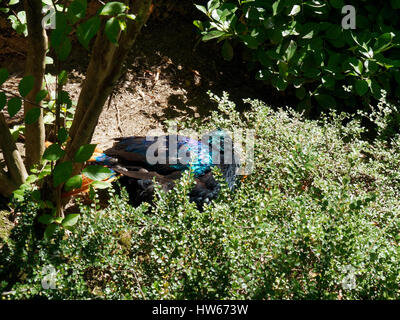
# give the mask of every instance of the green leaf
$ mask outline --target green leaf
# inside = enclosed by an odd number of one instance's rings
[[[52,161],[56,161],[60,159],[65,153],[65,151],[61,149],[61,147],[56,143],[52,144],[45,150],[45,151],[43,155],[43,159]]]
[[[301,10],[301,6],[299,5],[294,5],[291,10],[289,14],[289,16],[294,16],[298,14]]]
[[[207,6],[208,12],[210,12],[217,8],[221,5],[219,0],[210,0],[209,2],[208,0]]]
[[[67,192],[71,191],[71,190],[80,188],[82,185],[82,176],[80,175],[76,175],[68,179],[64,186],[64,190]]]
[[[332,7],[336,9],[340,9],[344,7],[345,3],[344,4],[344,0],[329,0],[330,3]]]
[[[31,194],[33,200],[37,202],[39,202],[41,199],[41,194],[39,190],[34,190]]]
[[[5,93],[4,92],[0,92],[0,111],[4,108],[7,102],[7,98]]]
[[[19,201],[23,201],[24,199],[25,191],[21,189],[16,189],[18,190],[13,191],[13,196],[15,199]]]
[[[2,68],[0,70],[0,85],[1,85],[6,81],[9,76],[9,74],[7,70],[8,69]]]
[[[52,223],[50,224],[49,224],[45,230],[44,235],[45,239],[50,239],[52,237],[56,230],[57,226],[57,224]]]
[[[64,41],[63,41],[61,45],[55,48],[55,51],[60,61],[65,61],[69,55],[71,51],[71,47],[72,48],[70,39],[67,36]]]
[[[125,20],[117,19],[119,24],[120,30],[123,31],[126,29],[127,25]]]
[[[356,71],[357,74],[361,75],[363,71],[363,65],[361,61],[355,58],[349,58],[347,61],[347,65],[345,62],[345,70],[343,71],[350,71],[347,69],[349,65],[354,71]]]
[[[117,44],[118,42],[118,37],[120,30],[120,25],[117,18],[111,17],[106,23],[105,28],[105,32],[107,37],[112,43]]]
[[[217,30],[214,30],[207,33],[208,34],[203,35],[202,40],[204,41],[208,41],[212,39],[221,37],[225,35],[225,32]]]
[[[48,225],[49,224],[53,222],[54,221],[54,217],[52,215],[46,214],[41,215],[38,219],[38,220],[40,223]]]
[[[58,132],[58,140],[62,145],[66,140],[67,142],[68,136],[68,131],[63,127],[61,127]]]
[[[395,9],[400,9],[400,0],[390,0],[391,4],[394,10]]]
[[[276,83],[276,88],[281,91],[287,90],[286,89],[288,85],[288,83],[284,78],[280,77],[279,77]]]
[[[286,51],[286,59],[288,63],[294,55],[297,49],[297,45],[295,41],[291,40]]]
[[[46,66],[48,64],[53,64],[54,62],[53,58],[48,56],[46,56],[45,58],[45,62]]]
[[[60,85],[64,85],[66,84],[68,79],[68,75],[67,71],[63,70],[62,70],[59,75],[58,78],[58,84]]]
[[[95,181],[91,184],[94,188],[99,189],[105,189],[111,187],[112,184],[110,182],[104,181]]]
[[[35,123],[39,118],[41,114],[41,109],[37,107],[34,107],[27,112],[25,116],[25,123],[28,125]]]
[[[194,20],[193,23],[200,31],[204,31],[203,23],[199,20]]]
[[[29,76],[26,76],[20,81],[18,89],[19,89],[19,92],[23,98],[24,97],[27,96],[34,86],[34,77],[31,75],[27,75]]]
[[[339,25],[333,24],[328,28],[328,29],[326,32],[326,36],[328,39],[332,39],[332,40],[336,39],[341,38],[343,33],[342,29]]]
[[[36,95],[35,99],[35,103],[39,104],[40,102],[41,101],[47,97],[48,93],[48,91],[43,89],[39,91]]]
[[[90,159],[96,147],[96,145],[94,144],[86,144],[88,145],[84,145],[79,148],[74,157],[74,161],[77,162],[84,162]]]
[[[368,90],[368,85],[367,81],[361,79],[357,79],[355,82],[355,88],[358,95],[362,96],[366,94]]]
[[[223,45],[222,46],[222,50],[221,48],[223,58],[227,61],[231,61],[233,57],[233,49],[228,40],[225,40]]]
[[[370,87],[372,94],[375,97],[373,98],[380,99],[382,96],[381,87],[377,81],[372,79],[371,82]]]
[[[68,8],[68,14],[70,18],[80,19],[85,17],[87,5],[87,1],[85,0],[76,0],[72,1]]]
[[[280,0],[276,1],[272,4],[273,13],[273,16],[277,15],[278,11],[279,3],[280,5]]]
[[[19,3],[19,0],[10,0],[8,5],[14,5]]]
[[[89,185],[89,198],[92,200],[94,200],[95,196],[95,190],[92,185]]]
[[[75,225],[78,221],[80,217],[80,214],[68,214],[63,220],[61,224],[62,224],[63,227],[71,227]]]
[[[59,95],[58,98],[59,103],[67,105],[68,110],[72,105],[72,101],[70,97],[68,92],[63,90],[62,90]]]
[[[394,33],[390,32],[391,33],[386,33],[381,35],[376,41],[375,45],[373,47],[374,54],[377,54],[386,51],[391,45],[393,39],[395,35]]]
[[[14,97],[8,100],[8,112],[10,116],[11,117],[12,117],[17,114],[20,110],[22,105],[22,103],[21,99],[17,97]]]
[[[95,181],[101,181],[109,178],[112,174],[111,170],[105,167],[98,165],[89,165],[82,171],[85,176]]]
[[[296,97],[300,100],[303,100],[305,98],[306,92],[305,88],[302,86],[300,87],[295,89],[295,93]]]
[[[91,39],[96,35],[100,27],[100,23],[101,21],[99,17],[95,16],[86,21],[85,23],[81,24],[77,27],[77,36],[79,41],[82,45],[84,47],[87,49]]]
[[[332,96],[325,94],[317,94],[316,93],[315,98],[320,106],[326,109],[335,108],[336,106],[336,101]]]
[[[20,34],[24,34],[24,36],[27,36],[27,31],[26,16],[25,11],[19,11],[17,14],[17,16],[11,15],[8,18],[11,22],[12,27],[16,32]]]
[[[207,9],[203,6],[199,5],[195,5],[196,8],[202,12],[207,15]]]
[[[127,7],[126,5],[120,2],[109,2],[102,8],[99,14],[100,15],[117,15],[126,11]]]
[[[239,37],[245,44],[245,45],[251,49],[257,49],[258,45],[257,39],[256,38],[249,35],[239,35]]]
[[[57,12],[56,15],[56,29],[53,29],[50,35],[50,43],[53,48],[57,48],[61,46],[67,37],[71,29],[72,28],[68,25],[66,15],[61,12]]]
[[[328,76],[326,75],[321,78],[322,83],[325,88],[333,88],[335,85],[335,80],[332,76]]]
[[[261,49],[260,51],[259,49],[257,56],[260,63],[265,67],[272,66],[271,60],[269,56],[265,50]]]
[[[71,161],[67,161],[65,162],[59,163],[59,164],[55,166],[53,173],[53,181],[54,187],[56,187],[61,184],[65,182],[71,177],[73,165]]]

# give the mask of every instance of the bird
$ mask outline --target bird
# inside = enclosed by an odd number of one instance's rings
[[[154,180],[159,183],[164,191],[168,191],[174,188],[176,180],[181,177],[184,171],[191,170],[194,176],[195,183],[189,194],[189,199],[201,210],[205,203],[209,203],[218,197],[221,188],[220,184],[213,175],[212,167],[219,167],[229,189],[233,190],[241,161],[234,150],[232,140],[226,131],[218,129],[205,135],[199,140],[186,136],[173,134],[157,136],[134,136],[115,138],[113,146],[105,151],[96,149],[89,162],[107,167],[120,176],[120,183],[128,191],[130,202],[134,205],[138,205],[144,201],[151,202],[153,198],[155,188]]]

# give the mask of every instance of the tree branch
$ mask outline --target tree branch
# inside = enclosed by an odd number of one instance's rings
[[[11,178],[13,185],[18,186],[25,182],[27,176],[27,172],[19,152],[14,141],[10,131],[5,120],[5,118],[2,112],[0,112],[0,146],[2,149],[5,162],[7,166],[9,175]]]
[[[42,88],[45,71],[45,58],[47,47],[47,38],[45,30],[42,25],[42,0],[24,0],[24,8],[26,12],[28,33],[28,45],[27,58],[25,72],[26,75],[31,75],[35,78],[34,87],[27,96],[24,102],[24,116],[31,109],[36,107],[36,104],[31,103],[30,101],[34,101],[37,94]],[[41,113],[37,122],[29,125],[27,124],[25,129],[26,135],[26,142],[25,146],[26,150],[26,162],[28,170],[33,165],[40,162],[41,157],[45,149],[45,128],[43,120],[43,110],[41,109]]]
[[[127,28],[120,36],[117,46],[110,42],[106,36],[103,28],[99,32],[92,50],[92,56],[88,67],[87,76],[84,82],[79,98],[76,112],[70,131],[71,140],[67,148],[65,160],[71,160],[78,149],[83,144],[90,143],[92,137],[100,115],[107,98],[111,92],[115,83],[120,75],[123,63],[136,38],[149,16],[152,0],[146,0],[134,1],[130,0],[129,5],[136,17],[134,21],[129,20]],[[78,167],[75,171],[79,171]],[[102,26],[104,27],[104,21]]]
[[[2,169],[0,169],[0,192],[3,196],[7,197],[11,196],[12,192],[16,189],[17,189],[17,185],[15,185],[13,181],[9,178],[6,172]]]

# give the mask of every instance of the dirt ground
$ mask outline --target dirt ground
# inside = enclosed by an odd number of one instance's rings
[[[220,53],[220,45],[213,41],[205,43],[198,41],[200,37],[193,23],[194,19],[202,18],[189,1],[185,6],[179,6],[180,10],[156,11],[142,31],[128,57],[121,77],[114,91],[110,104],[106,103],[93,137],[93,142],[97,142],[102,149],[112,145],[112,138],[133,135],[145,135],[149,129],[162,128],[165,120],[174,119],[178,120],[187,117],[200,117],[205,121],[215,106],[211,103],[207,94],[208,89],[217,94],[227,91],[237,103],[239,108],[243,108],[242,99],[250,97],[260,99],[272,104],[281,102],[280,97],[274,95],[259,81],[254,80],[254,75],[249,73],[247,67],[242,61],[239,50],[236,50],[236,56],[232,62],[224,61]],[[6,67],[13,76],[4,87],[17,93],[17,86],[23,74],[25,54],[25,40],[15,34],[3,18],[0,22],[0,67]],[[70,72],[69,81],[65,89],[69,92],[73,100],[77,100],[89,58],[89,53],[76,43],[69,58],[62,68]],[[22,121],[22,114],[8,120],[12,125]]]

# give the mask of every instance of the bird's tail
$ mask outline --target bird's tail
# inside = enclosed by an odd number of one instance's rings
[[[91,157],[88,161],[88,165],[93,164],[97,164],[105,166],[109,168],[112,172],[111,176],[103,181],[110,182],[114,181],[119,175],[110,167],[118,163],[117,159],[107,156],[100,148],[95,148],[94,152]],[[70,197],[82,193],[88,193],[90,189],[90,186],[94,181],[82,174],[82,184],[80,188],[67,192],[63,193],[62,196],[64,198]]]
[[[116,159],[108,156],[100,149],[96,148],[92,156],[88,161],[90,163],[95,163],[109,167],[112,173],[108,178],[103,181],[111,182],[115,180],[118,176],[118,175],[111,167],[118,162]],[[70,197],[82,193],[88,193],[90,189],[90,186],[94,181],[88,177],[81,173],[82,179],[82,183],[81,187],[72,190],[67,192],[62,192],[62,198]],[[46,148],[49,147],[52,143],[48,141],[45,142]]]
[[[99,149],[100,148],[95,148],[94,152],[90,159],[89,158],[88,162],[95,162],[101,165],[107,166],[110,167],[117,164],[118,162],[119,161],[115,158],[109,156],[104,153],[103,150]]]

